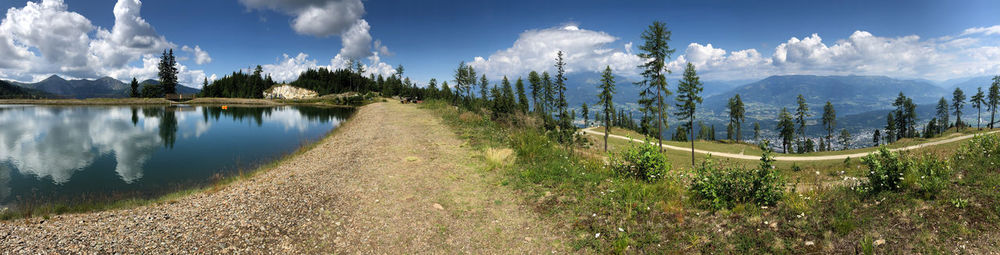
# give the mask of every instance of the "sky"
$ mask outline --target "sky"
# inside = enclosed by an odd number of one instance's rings
[[[883,75],[896,78],[938,80],[1000,74],[1000,20],[995,17],[1000,1],[519,1],[497,1],[225,0],[197,1],[81,0],[0,0],[0,8],[6,9],[0,22],[0,79],[33,82],[55,74],[68,78],[95,78],[109,76],[122,80],[156,78],[158,57],[166,49],[173,49],[180,65],[180,83],[200,88],[203,79],[214,79],[259,65],[278,81],[292,81],[306,68],[344,68],[350,59],[360,60],[371,74],[393,75],[396,65],[404,66],[404,75],[423,85],[430,79],[450,80],[459,63],[465,61],[494,81],[503,76],[523,76],[532,70],[552,71],[557,50],[566,52],[569,72],[595,72],[610,66],[618,76],[634,77],[638,75],[640,35],[653,21],[664,21],[672,32],[670,46],[676,50],[667,67],[677,76],[687,62],[693,63],[704,80],[750,80],[775,75],[805,74],[828,75]]]

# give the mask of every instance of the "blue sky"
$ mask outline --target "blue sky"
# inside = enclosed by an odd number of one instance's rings
[[[167,1],[105,1],[60,0],[4,1],[0,5],[7,10],[0,26],[0,56],[0,79],[36,81],[52,74],[80,78],[110,76],[124,80],[130,77],[155,78],[155,53],[172,46],[181,58],[183,83],[191,83],[259,64],[275,77],[290,80],[307,67],[342,67],[346,58],[361,58],[371,71],[388,75],[398,63],[406,67],[405,75],[421,83],[431,78],[449,78],[460,61],[467,61],[492,78],[522,75],[528,70],[550,68],[555,50],[568,51],[571,72],[589,72],[611,65],[621,75],[634,76],[640,32],[653,21],[665,21],[673,33],[671,46],[677,49],[672,69],[677,70],[685,62],[694,62],[707,80],[753,79],[782,74],[857,74],[940,80],[1000,73],[1000,22],[994,14],[1000,7],[999,1],[523,1],[389,1],[321,0],[272,1],[259,0]]]

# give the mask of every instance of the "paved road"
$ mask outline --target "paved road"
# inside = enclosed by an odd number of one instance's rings
[[[842,160],[848,157],[855,158],[863,157],[869,154],[870,152],[834,155],[808,156],[776,156],[775,159],[781,161],[812,161],[835,160]],[[954,142],[971,138],[975,136],[975,134],[971,135],[965,135],[942,140],[898,148],[891,149],[891,151],[899,151],[912,150],[930,146]],[[708,151],[699,149],[695,149],[695,153],[706,154],[710,154],[714,157],[722,157],[738,159],[753,160],[757,160],[761,157],[758,155],[745,155],[722,152]],[[680,147],[665,144],[661,146],[666,149],[681,151],[690,152],[691,147]],[[586,128],[581,132],[600,136],[604,136],[604,131],[595,131],[594,128]],[[634,139],[618,135],[610,134],[608,138],[613,138],[627,140],[634,142],[643,142],[642,140]],[[986,134],[1000,133],[1000,129],[995,131],[987,132]]]

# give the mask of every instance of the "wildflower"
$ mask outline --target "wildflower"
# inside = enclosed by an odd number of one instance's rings
[[[599,238],[601,234],[602,233],[596,233],[595,236],[595,238]]]

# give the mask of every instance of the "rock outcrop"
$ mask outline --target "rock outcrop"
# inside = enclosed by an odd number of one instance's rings
[[[263,92],[263,97],[267,99],[309,99],[318,97],[318,93],[314,91],[307,89],[296,87],[286,84],[279,84],[271,87]]]

